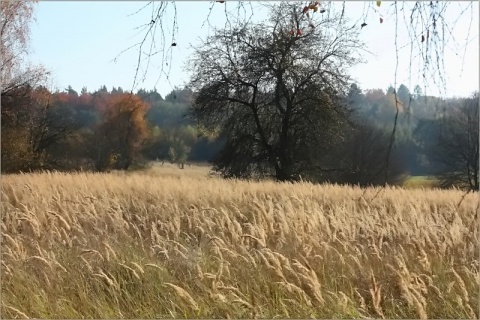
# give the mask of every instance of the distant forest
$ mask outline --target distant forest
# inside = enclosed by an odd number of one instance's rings
[[[2,96],[2,172],[13,172],[49,169],[68,171],[73,170],[85,170],[104,171],[114,169],[140,168],[149,162],[156,161],[177,163],[181,167],[188,162],[207,162],[213,160],[225,140],[218,134],[206,133],[188,116],[193,93],[190,89],[176,89],[163,98],[156,90],[141,90],[132,95],[121,88],[108,89],[104,86],[91,93],[85,88],[79,93],[69,87],[63,91],[51,92],[44,87],[30,88],[28,92],[10,92],[9,96]],[[392,183],[408,175],[434,175],[446,168],[438,161],[436,153],[442,128],[450,112],[461,108],[469,98],[444,99],[424,95],[418,85],[412,92],[402,83],[395,92],[395,88],[362,90],[356,84],[352,84],[349,91],[341,100],[351,109],[353,121],[365,128],[331,154],[331,161],[352,167],[351,172],[366,172],[382,166],[384,161],[384,153],[390,140],[397,107],[399,111],[392,153]],[[376,178],[367,179],[363,177],[339,182],[362,182],[375,184]]]

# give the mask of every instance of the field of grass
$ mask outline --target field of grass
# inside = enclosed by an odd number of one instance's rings
[[[184,171],[165,164],[143,172],[98,174],[88,173],[69,174],[51,173],[2,176],[1,318],[302,318],[478,318],[480,275],[479,271],[478,194],[469,193],[458,206],[464,194],[459,191],[384,189],[362,189],[342,186],[264,182],[229,181],[208,175],[207,167],[186,167]]]
[[[432,177],[426,176],[409,176],[405,181],[403,185],[404,187],[408,189],[429,188],[434,188],[438,186],[439,181]]]

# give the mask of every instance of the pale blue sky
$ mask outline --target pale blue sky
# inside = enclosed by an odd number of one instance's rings
[[[138,42],[143,35],[136,28],[150,21],[150,8],[137,14],[131,15],[147,3],[140,1],[121,2],[117,1],[102,2],[86,1],[39,1],[36,10],[36,20],[31,27],[31,60],[35,63],[41,63],[52,72],[51,82],[53,87],[62,90],[70,85],[79,92],[84,85],[91,91],[105,84],[109,89],[120,86],[127,90],[131,89],[137,61],[137,51],[134,49],[121,55],[116,63],[111,62],[121,51]],[[184,66],[191,52],[190,45],[195,43],[199,37],[204,38],[210,30],[206,24],[202,29],[202,24],[207,17],[212,2],[202,1],[177,1],[176,5],[178,16],[179,31],[176,40],[177,46],[172,48],[174,57],[171,67],[169,83],[163,74],[159,81],[161,60],[158,55],[152,59],[145,81],[136,88],[152,89],[155,87],[164,96],[172,90],[172,86],[182,86],[188,79],[188,75],[184,70]],[[378,14],[372,13],[366,21],[369,25],[362,30],[361,39],[367,43],[368,49],[375,55],[364,55],[368,62],[351,70],[351,74],[360,84],[363,89],[376,88],[385,89],[394,82],[395,58],[394,35],[395,25],[393,19],[386,19],[381,26],[378,21]],[[479,42],[478,1],[474,5],[473,19],[469,37],[470,42],[466,51],[445,49],[445,64],[447,75],[447,96],[466,96],[479,88]],[[396,85],[403,83],[412,89],[416,83],[423,84],[414,65],[410,78],[409,69],[410,50],[406,48],[400,51],[399,71]],[[459,46],[464,45],[470,20],[470,12],[456,24],[454,36]],[[225,4],[216,3],[210,17],[210,23],[222,27],[225,21],[224,10]],[[363,10],[363,2],[347,2],[346,13],[354,22],[360,17]],[[449,12],[453,21],[460,10],[461,4],[452,4]],[[406,33],[401,31],[398,44],[403,45],[408,39]],[[169,15],[164,22],[166,29],[171,29],[173,19]],[[256,18],[261,18],[263,14],[259,13],[259,4],[253,2]],[[227,8],[236,8],[236,2],[226,0]],[[388,4],[383,1],[380,10],[386,10]],[[464,53],[465,59],[462,74],[460,70]],[[455,48],[455,43],[449,42],[446,47]],[[428,93],[439,94],[432,87]],[[172,6],[168,13],[173,13]]]

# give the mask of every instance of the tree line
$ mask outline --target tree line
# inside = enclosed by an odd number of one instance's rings
[[[411,91],[403,84],[396,88],[362,90],[349,76],[348,70],[360,62],[364,46],[358,39],[358,30],[350,26],[340,13],[314,19],[294,3],[271,5],[269,18],[262,22],[242,22],[228,29],[218,29],[194,49],[189,66],[191,79],[187,87],[175,89],[164,98],[156,90],[127,92],[120,88],[107,89],[105,85],[91,93],[85,87],[79,93],[69,87],[62,91],[51,92],[43,84],[48,75],[43,68],[23,68],[21,56],[26,53],[17,44],[26,44],[28,29],[24,20],[14,23],[18,13],[31,14],[31,4],[6,2],[2,24],[2,51],[8,56],[1,68],[2,84],[1,99],[2,173],[38,170],[87,170],[102,171],[140,168],[153,160],[176,162],[182,168],[187,161],[211,162],[215,171],[228,178],[247,178],[270,177],[280,181],[302,180],[367,185],[399,184],[408,175],[435,175],[440,179],[442,187],[457,186],[478,190],[478,92],[467,98],[445,99],[425,95],[418,85]]]
[[[155,90],[140,90],[135,94],[126,93],[120,88],[107,89],[104,85],[92,93],[83,88],[80,94],[70,87],[62,91],[50,92],[44,86],[14,89],[2,95],[2,173],[38,170],[82,170],[103,171],[115,169],[120,170],[143,166],[150,161],[166,161],[183,165],[187,162],[212,162],[217,166],[230,159],[242,162],[231,166],[226,175],[232,177],[273,176],[274,171],[255,169],[261,166],[260,155],[228,153],[233,148],[228,141],[230,137],[219,130],[210,132],[190,115],[196,95],[191,89],[175,89],[164,98]],[[432,175],[441,178],[442,186],[463,185],[478,189],[478,93],[468,98],[443,99],[423,95],[417,86],[416,94],[411,94],[403,83],[396,91],[402,109],[392,155],[389,184],[400,183],[406,175]],[[310,155],[319,159],[324,168],[315,171],[305,170],[308,166],[302,163],[297,178],[365,185],[382,185],[387,145],[395,109],[394,88],[361,90],[357,84],[352,84],[346,95],[340,97],[349,112],[338,129],[342,133],[341,140],[323,155]],[[298,139],[309,139],[315,125],[322,125],[322,121],[312,121],[305,125],[305,132]],[[295,164],[301,163],[295,157],[306,163],[315,159],[302,158],[308,154],[300,149],[292,157]],[[236,120],[232,127],[247,135],[248,126]],[[313,146],[313,152],[321,152],[323,147],[320,143]],[[325,145],[336,141],[329,136],[329,141],[320,141]],[[247,166],[249,171],[242,171],[242,165]],[[241,139],[239,133],[235,133],[235,139]],[[255,149],[249,146],[247,151]]]
[[[220,143],[216,137],[199,137],[192,121],[185,117],[191,90],[175,90],[163,99],[156,90],[146,91],[141,89],[135,94],[124,92],[122,88],[114,88],[110,91],[104,86],[93,92],[88,92],[85,87],[79,94],[70,87],[63,91],[51,92],[44,87],[40,86],[36,88],[22,89],[22,93],[14,91],[2,98],[2,172],[13,172],[45,169],[68,170],[88,170],[103,171],[115,169],[124,170],[134,167],[140,167],[148,161],[168,161],[183,164],[187,161],[208,162]]]

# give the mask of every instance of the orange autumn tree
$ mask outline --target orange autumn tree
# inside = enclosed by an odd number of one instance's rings
[[[93,150],[94,154],[95,166],[98,171],[103,171],[111,169],[122,170],[128,169],[133,162],[139,157],[139,152],[148,134],[148,126],[145,116],[149,106],[136,95],[128,94],[111,95],[107,100],[103,114],[103,120],[96,129],[94,139],[96,139]]]

